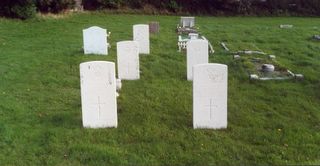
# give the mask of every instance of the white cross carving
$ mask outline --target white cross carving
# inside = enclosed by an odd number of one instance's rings
[[[209,105],[205,105],[205,107],[209,107],[210,111],[210,121],[212,119],[212,115],[213,107],[218,108],[218,105],[215,105],[212,98],[210,98],[210,104]]]

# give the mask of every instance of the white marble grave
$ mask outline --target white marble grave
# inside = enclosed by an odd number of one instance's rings
[[[81,92],[82,114],[83,126],[87,128],[96,128],[117,127],[117,114],[116,91],[115,64],[113,62],[101,61],[92,61],[90,62],[85,62],[80,64],[80,70]]]
[[[208,49],[208,40],[196,39],[194,40],[189,40],[187,43],[187,79],[189,80],[193,80],[192,73],[192,68],[194,65],[208,63],[209,54]]]
[[[193,84],[193,126],[195,129],[199,128],[216,129],[220,129],[227,128],[227,93],[228,71],[228,66],[221,64],[210,63],[206,64],[195,65],[193,68],[194,77]]]
[[[122,41],[117,43],[117,60],[118,74],[118,78],[124,80],[136,80],[140,78],[139,61],[139,46],[138,42],[134,41]]]
[[[83,38],[84,54],[93,54],[108,55],[108,51],[107,34],[107,30],[96,26],[94,26],[83,30]]]
[[[143,24],[138,24],[133,26],[133,40],[138,42],[139,44],[139,53],[144,54],[149,54],[150,52],[150,48],[149,31],[149,25]]]
[[[195,17],[181,17],[180,24],[182,27],[190,27],[190,28],[194,27],[195,23]]]

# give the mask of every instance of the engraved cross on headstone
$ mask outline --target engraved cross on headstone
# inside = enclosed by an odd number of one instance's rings
[[[205,105],[206,109],[208,106],[210,110],[210,121],[213,117],[212,118],[213,113],[214,112],[212,112],[214,108],[218,108],[218,104],[217,106],[211,97],[209,105]]]
[[[99,116],[99,120],[101,116],[101,105],[105,105],[108,103],[101,102],[100,96],[98,96],[98,102],[93,104],[97,104],[98,106]]]

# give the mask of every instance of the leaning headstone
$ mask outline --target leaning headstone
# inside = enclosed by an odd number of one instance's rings
[[[134,41],[122,41],[117,43],[117,58],[118,74],[118,78],[124,80],[136,80],[140,78],[139,63],[139,46],[138,42]]]
[[[139,53],[144,54],[148,54],[150,53],[150,49],[149,32],[149,25],[142,24],[138,24],[133,26],[133,40],[138,42],[139,44]]]
[[[195,23],[195,17],[181,17],[180,24],[182,27],[190,27],[190,28],[194,27]]]
[[[218,129],[227,128],[227,93],[228,71],[228,66],[221,64],[200,64],[193,67],[194,78],[193,83],[193,126],[195,129],[200,128],[214,129]]]
[[[117,113],[116,90],[115,65],[113,62],[101,61],[91,61],[91,62],[80,63],[81,96],[82,110],[82,114],[83,126],[86,128],[96,128],[117,127]]]
[[[107,46],[108,48],[107,39],[107,30],[96,26],[94,26],[83,30],[83,37],[84,53],[87,54],[93,54],[108,55],[108,51]]]
[[[197,39],[195,40],[191,40],[187,42],[187,78],[188,80],[192,80],[193,78],[192,69],[194,65],[208,63],[209,54],[208,49],[208,41],[206,40]]]
[[[150,22],[149,25],[149,32],[153,34],[158,33],[159,33],[159,31],[160,27],[159,22]]]

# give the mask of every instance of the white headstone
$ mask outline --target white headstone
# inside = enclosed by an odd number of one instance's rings
[[[80,63],[81,96],[82,106],[82,112],[83,126],[87,128],[98,128],[113,127],[117,127],[117,114],[116,91],[115,64],[113,62],[101,61],[91,61],[91,62]]]
[[[183,27],[192,27],[190,28],[194,27],[195,23],[195,17],[181,17],[180,23],[182,26]]]
[[[139,44],[139,53],[144,54],[148,54],[150,53],[150,49],[149,32],[149,25],[143,24],[133,25],[133,40],[138,42]]]
[[[228,69],[227,65],[210,63],[211,64],[203,64],[197,65],[193,67],[194,78],[193,83],[193,128],[201,128],[218,129],[227,128],[227,91],[228,73]]]
[[[194,40],[194,39],[198,39],[199,38],[199,34],[195,33],[189,33],[189,35],[188,33],[189,39]]]
[[[108,55],[107,33],[107,30],[96,26],[94,26],[83,30],[83,37],[84,53],[87,54],[93,54]]]
[[[189,40],[187,43],[187,78],[188,80],[192,80],[193,79],[192,74],[192,68],[194,65],[208,63],[209,54],[208,49],[208,42],[207,40],[197,39],[195,40]]]
[[[118,74],[118,78],[124,80],[135,80],[140,78],[139,63],[139,46],[138,42],[134,41],[122,41],[117,43],[117,58]]]

